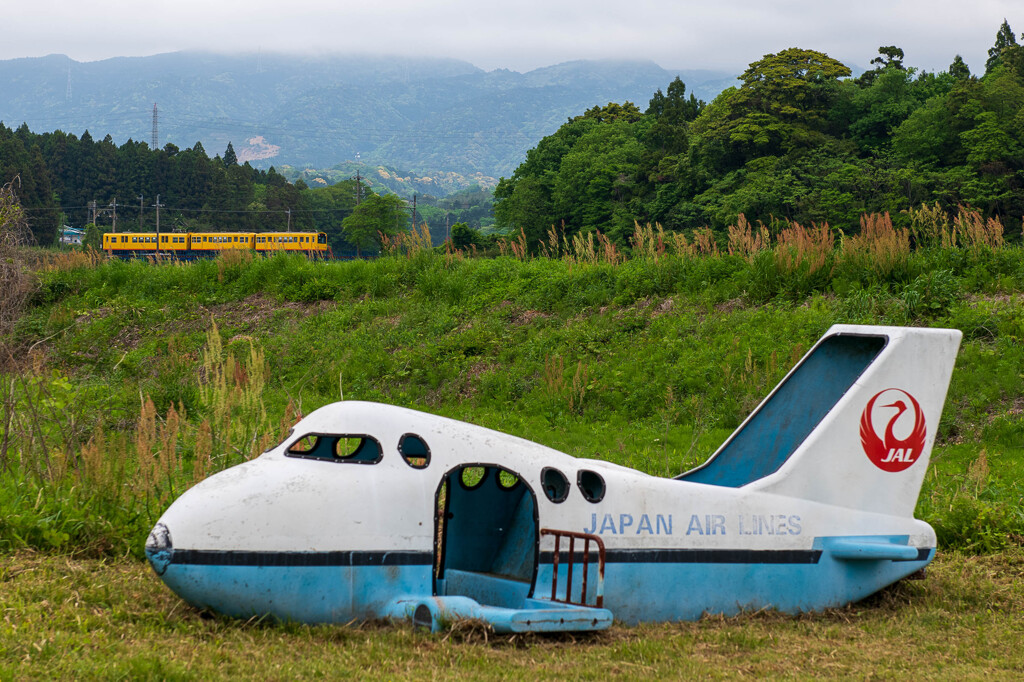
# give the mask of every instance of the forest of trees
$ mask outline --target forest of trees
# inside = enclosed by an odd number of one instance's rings
[[[904,52],[896,46],[881,47],[870,70],[853,79],[850,68],[820,52],[793,48],[762,57],[740,76],[741,85],[727,89],[708,104],[694,98],[678,78],[664,92],[656,92],[644,112],[630,102],[591,108],[540,141],[510,178],[503,178],[495,190],[497,227],[523,231],[533,245],[553,226],[563,226],[567,234],[598,229],[623,244],[635,223],[658,223],[673,231],[708,226],[721,231],[743,213],[748,220],[828,223],[849,233],[856,231],[861,213],[889,211],[897,223],[903,210],[935,201],[952,213],[963,204],[1019,229],[1024,211],[1024,50],[1006,21],[1002,22],[982,76],[974,76],[958,54],[945,72],[929,74],[903,64]]]
[[[92,201],[96,201],[96,233],[113,229],[115,199],[118,231],[155,230],[155,204],[159,194],[161,231],[282,231],[313,230],[326,232],[335,253],[353,253],[358,249],[374,251],[378,243],[361,221],[361,229],[345,231],[344,222],[356,210],[357,202],[368,203],[361,212],[368,215],[381,202],[365,184],[357,189],[355,178],[324,187],[309,188],[300,180],[292,185],[272,167],[265,171],[238,162],[230,143],[223,154],[210,158],[200,142],[184,151],[171,144],[153,151],[146,143],[129,140],[119,147],[108,136],[97,143],[86,130],[80,137],[60,131],[36,135],[24,124],[14,131],[0,122],[0,182],[16,179],[14,188],[27,215],[36,242],[42,246],[54,243],[61,225],[84,227],[93,221]],[[490,194],[476,188],[442,199],[422,195],[416,222],[427,222],[436,243],[445,239],[446,223],[467,219],[478,227],[491,205]],[[412,218],[401,199],[392,195],[389,202],[392,211],[404,210],[410,227]],[[384,232],[393,231],[396,220],[390,217]]]

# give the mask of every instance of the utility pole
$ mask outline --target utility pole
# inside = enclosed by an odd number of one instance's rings
[[[158,147],[158,112],[156,103],[153,104],[152,123],[152,149],[155,151]]]
[[[446,210],[446,241],[450,241],[450,233],[449,216],[449,212],[450,211]]]
[[[143,220],[143,214],[144,206],[143,208],[144,195],[140,193],[138,197],[140,204],[140,211],[138,224],[139,230],[137,231],[142,232]]]
[[[416,227],[416,207],[417,195],[414,194],[412,209],[412,228],[415,233]]]
[[[91,215],[91,222],[94,226],[96,223],[96,215],[97,211],[96,204],[96,200],[92,200],[90,203]]]
[[[117,202],[115,196],[113,202],[108,206],[112,207],[112,233],[117,233],[116,226],[116,214]]]
[[[160,243],[160,208],[164,205],[160,203],[160,195],[158,194],[156,198],[156,202],[153,206],[156,208],[156,249],[157,255],[159,255]]]
[[[287,214],[287,232],[290,232],[291,220],[291,208],[288,208],[286,212]]]
[[[356,206],[360,205],[361,199],[361,178],[360,173],[357,169],[357,173],[356,182],[357,182],[356,189]]]

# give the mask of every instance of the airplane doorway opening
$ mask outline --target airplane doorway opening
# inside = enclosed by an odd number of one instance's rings
[[[447,473],[437,492],[438,512],[435,539],[435,596],[466,596],[482,604],[507,608],[519,608],[533,592],[538,556],[538,531],[535,494],[522,480],[520,474],[492,465],[474,464],[461,466]]]

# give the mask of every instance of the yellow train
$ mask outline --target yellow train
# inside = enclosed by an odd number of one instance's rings
[[[226,250],[251,250],[263,252],[289,251],[325,256],[331,252],[324,232],[255,233],[251,232],[191,232],[187,233],[109,233],[103,234],[102,247],[109,254],[123,257],[161,254],[184,258],[211,256]]]

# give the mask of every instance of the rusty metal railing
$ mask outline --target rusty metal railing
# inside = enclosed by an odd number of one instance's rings
[[[599,536],[587,533],[549,529],[541,529],[540,534],[553,536],[555,543],[552,566],[552,580],[551,601],[581,606],[591,606],[587,601],[587,593],[591,542],[596,543],[598,555],[598,578],[595,593],[595,606],[603,609],[603,599],[606,555],[604,543]],[[572,601],[572,589],[575,558],[575,542],[578,538],[583,541],[582,574],[580,601]],[[558,574],[561,553],[560,542],[562,537],[568,537],[569,541],[565,598],[560,600],[557,596]]]

